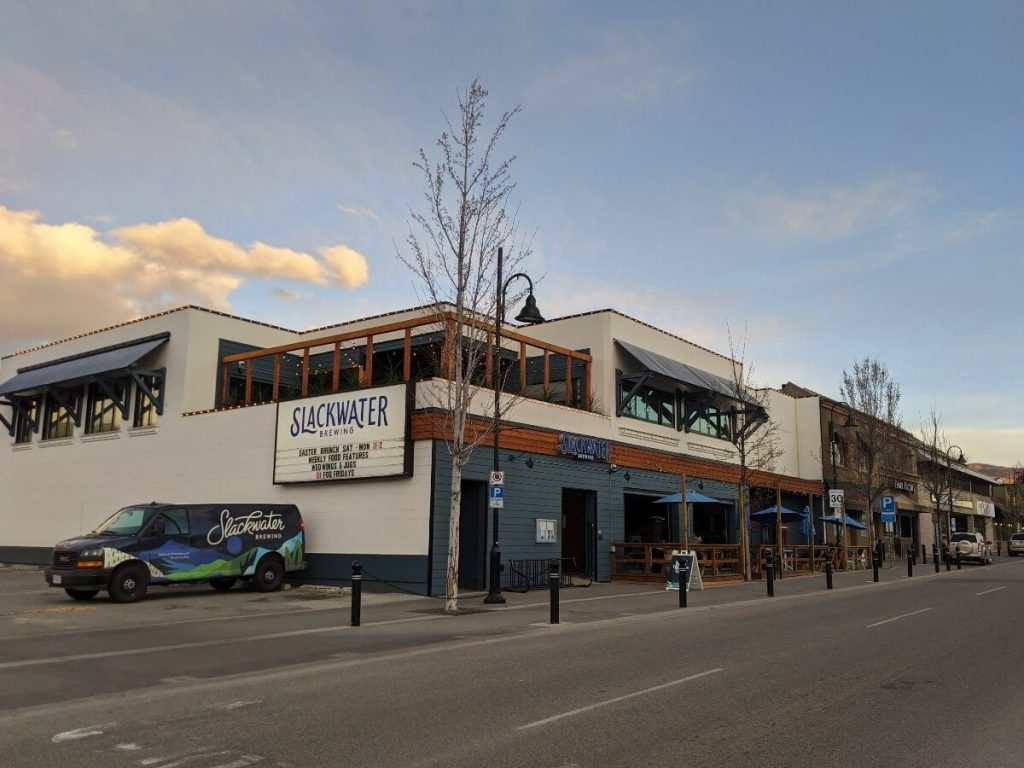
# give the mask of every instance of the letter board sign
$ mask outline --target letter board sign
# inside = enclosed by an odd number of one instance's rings
[[[274,483],[297,483],[412,475],[412,442],[409,438],[409,417],[412,388],[405,384],[366,389],[278,403],[274,473]]]

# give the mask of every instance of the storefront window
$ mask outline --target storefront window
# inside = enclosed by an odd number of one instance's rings
[[[26,444],[31,442],[38,423],[39,415],[39,397],[20,398],[20,407],[14,410],[14,423],[15,431],[14,436],[16,444]]]
[[[619,397],[622,416],[627,416],[649,422],[666,426],[674,427],[676,407],[674,394],[664,392],[642,385],[628,402],[627,397],[632,388],[627,382],[620,384],[620,392]]]
[[[46,399],[46,411],[44,419],[42,440],[72,438],[75,425],[73,416],[64,403],[72,409],[78,411],[81,399],[81,393],[78,389],[62,391],[63,403],[51,396]]]
[[[142,380],[154,396],[151,400],[140,386],[136,385],[133,407],[133,428],[154,427],[158,424],[158,416],[154,399],[159,399],[162,383],[162,378],[155,376],[142,376]]]
[[[733,432],[733,413],[713,406],[702,406],[696,409],[687,408],[685,420],[688,425],[688,431],[713,437],[730,440]]]

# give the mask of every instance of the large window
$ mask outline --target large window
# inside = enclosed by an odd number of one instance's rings
[[[159,400],[162,384],[162,378],[152,375],[139,377],[152,396],[152,400],[147,394],[143,388],[136,383],[133,406],[133,428],[154,427],[158,425],[158,414],[154,400]]]
[[[86,434],[93,434],[118,431],[121,427],[122,421],[122,414],[119,404],[125,403],[127,392],[127,380],[119,380],[106,383],[106,388],[98,384],[90,384],[88,391],[88,405],[85,428]]]
[[[14,438],[16,444],[32,443],[33,435],[38,426],[39,414],[39,397],[27,397],[19,399],[19,406],[14,409]]]
[[[46,398],[46,405],[43,426],[43,434],[43,440],[69,438],[73,436],[75,423],[72,412],[79,412],[81,397],[81,390],[76,389],[72,390],[61,390],[58,398],[52,394]]]
[[[716,438],[730,440],[733,433],[733,412],[713,406],[703,405],[695,409],[687,408],[686,419],[688,425],[688,431]]]
[[[664,392],[642,385],[627,403],[626,398],[632,388],[627,381],[620,385],[620,406],[622,415],[666,426],[675,427],[676,402],[674,394]]]

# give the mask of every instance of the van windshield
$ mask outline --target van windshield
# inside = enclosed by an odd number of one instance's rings
[[[130,507],[122,509],[115,513],[102,523],[93,533],[124,536],[137,536],[146,521],[150,509],[143,507]]]

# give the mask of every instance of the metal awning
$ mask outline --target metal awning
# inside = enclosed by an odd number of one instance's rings
[[[745,393],[736,393],[736,387],[729,380],[717,375],[639,347],[630,343],[615,339],[615,343],[638,362],[648,373],[663,376],[681,384],[712,392],[728,398],[756,406],[757,402]]]
[[[82,382],[94,377],[126,370],[162,344],[170,337],[169,331],[157,335],[95,350],[82,354],[19,369],[16,375],[0,385],[0,396],[31,392],[57,384]]]

